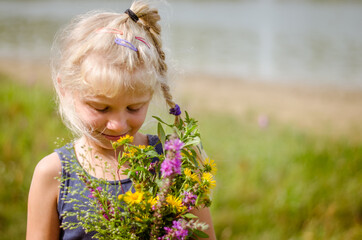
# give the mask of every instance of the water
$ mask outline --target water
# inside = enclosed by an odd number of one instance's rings
[[[245,79],[254,79],[270,81],[302,82],[312,84],[333,85],[362,88],[362,4],[354,3],[341,3],[279,2],[271,0],[259,0],[261,1],[219,2],[209,1],[195,2],[173,1],[168,4],[159,4],[160,10],[163,19],[164,39],[170,63],[175,69],[191,72],[214,74],[224,76],[235,76]],[[94,9],[105,9],[122,12],[129,7],[129,1],[42,1],[16,1],[0,2],[0,58],[48,58],[51,42],[57,29],[75,15]]]

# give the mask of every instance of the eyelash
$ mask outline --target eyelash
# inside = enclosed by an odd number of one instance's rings
[[[107,112],[109,109],[109,107],[106,107],[102,109],[93,108],[95,111],[103,113]],[[131,112],[136,112],[140,110],[140,108],[134,109],[127,107],[127,110]]]
[[[140,108],[134,109],[127,107],[127,110],[131,112],[136,112],[140,110]]]
[[[103,113],[107,111],[108,111],[109,107],[106,107],[102,109],[92,108],[98,112],[102,112]]]

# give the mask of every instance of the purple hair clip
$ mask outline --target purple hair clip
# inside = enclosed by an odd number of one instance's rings
[[[126,47],[136,52],[138,51],[136,47],[131,43],[126,40],[120,38],[116,38],[115,41],[116,44]]]
[[[182,113],[181,112],[180,108],[178,104],[176,104],[175,107],[170,109],[169,112],[169,113],[173,115],[178,116]]]

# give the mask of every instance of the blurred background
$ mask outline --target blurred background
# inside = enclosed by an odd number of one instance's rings
[[[170,77],[176,99],[192,115],[199,119],[202,136],[205,148],[218,165],[217,181],[212,212],[218,239],[362,239],[362,233],[362,63],[362,0],[279,0],[179,1],[155,1],[160,10],[164,44],[170,69]],[[55,33],[75,15],[96,9],[122,12],[130,6],[131,1],[59,0],[0,0],[0,233],[0,239],[25,239],[27,195],[34,167],[39,160],[57,147],[58,138],[69,140],[73,137],[63,126],[56,112],[49,68],[50,48]]]

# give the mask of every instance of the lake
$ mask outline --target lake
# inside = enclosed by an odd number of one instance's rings
[[[268,81],[292,82],[323,85],[333,85],[351,88],[362,88],[362,3],[321,3],[298,1],[288,2],[268,0],[255,1],[173,1],[156,4],[160,9],[164,34],[163,36],[170,66],[177,71],[189,73],[204,73],[227,77],[234,76],[244,79]],[[74,15],[96,9],[102,9],[122,12],[129,7],[129,1],[47,1],[0,1],[0,59],[41,59],[48,58],[52,40],[56,30],[70,20]]]

